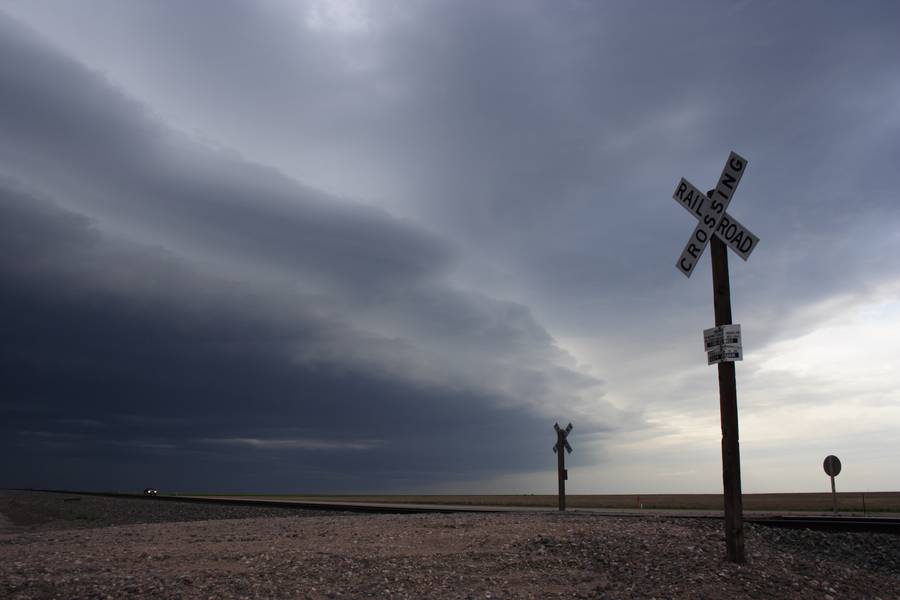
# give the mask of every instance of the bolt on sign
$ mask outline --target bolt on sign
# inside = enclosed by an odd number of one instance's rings
[[[560,428],[559,424],[555,422],[554,426],[557,436],[557,441],[553,448],[553,452],[557,454],[558,470],[559,511],[565,511],[566,506],[565,489],[565,482],[567,479],[567,469],[565,468],[565,453],[573,453],[572,448],[568,442],[567,438],[573,427],[570,422],[565,429]]]
[[[709,364],[717,364],[720,400],[726,549],[728,560],[740,563],[745,561],[738,428],[738,418],[734,361],[742,360],[742,351],[740,325],[732,323],[729,276],[726,247],[746,261],[759,243],[759,238],[727,212],[729,206],[747,167],[748,161],[735,152],[731,152],[721,173],[715,188],[704,194],[682,177],[672,197],[699,221],[676,262],[676,269],[689,278],[708,244],[711,249],[715,327],[704,331],[704,343]]]

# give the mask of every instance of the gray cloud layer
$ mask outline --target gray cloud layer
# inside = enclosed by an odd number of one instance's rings
[[[2,342],[9,393],[3,407],[13,467],[10,478],[27,486],[69,481],[97,486],[108,480],[134,486],[148,471],[171,486],[253,487],[261,482],[283,489],[307,486],[343,489],[408,486],[537,467],[546,457],[531,441],[552,423],[546,416],[588,394],[599,397],[599,381],[581,372],[523,306],[456,289],[445,280],[455,251],[443,240],[375,209],[343,201],[171,131],[96,75],[52,50],[11,21],[4,18],[0,67],[0,154],[6,179],[2,186],[3,298],[5,313],[18,316]],[[261,467],[261,453],[278,453],[277,468]],[[296,475],[285,481],[274,473],[288,463]],[[247,468],[236,478],[227,462],[238,461]],[[584,431],[601,431],[615,426],[584,423]],[[490,435],[495,449],[485,453],[481,439]],[[623,418],[609,406],[609,418]]]
[[[704,410],[699,333],[712,320],[706,260],[688,282],[672,266],[694,223],[668,197],[682,175],[702,188],[711,186],[731,148],[751,161],[730,211],[762,239],[749,263],[731,259],[735,311],[750,350],[802,334],[898,280],[898,206],[891,176],[900,157],[898,8],[892,3],[845,5],[699,2],[651,5],[519,2],[321,3],[124,3],[99,0],[85,3],[10,3],[6,9],[48,36],[40,38],[12,19],[0,18],[0,153],[6,238],[16,251],[3,267],[37,286],[19,309],[69,286],[80,292],[45,310],[77,321],[88,299],[106,289],[102,306],[136,336],[192,331],[238,336],[225,355],[181,341],[192,356],[152,354],[174,374],[170,387],[208,393],[206,372],[236,374],[214,389],[233,390],[236,407],[272,382],[272,398],[291,388],[326,389],[333,378],[381,399],[420,393],[416,426],[424,441],[434,439],[433,480],[447,478],[460,466],[436,447],[471,434],[440,424],[453,406],[489,414],[488,430],[511,417],[519,434],[562,417],[597,435],[646,428],[655,414],[693,416]],[[311,451],[323,436],[301,428],[287,430],[236,409],[247,429],[199,426],[201,415],[190,412],[176,441],[168,439],[167,408],[145,418],[147,449],[192,443],[197,453]],[[341,429],[349,475],[365,456],[384,457],[396,446],[383,418],[358,399],[335,412],[304,398],[301,415],[363,414],[360,424]],[[21,431],[44,432],[62,395]],[[28,352],[36,367],[55,344],[50,334]],[[60,416],[65,424],[105,422],[102,412]],[[120,383],[147,375],[136,363],[115,376]],[[522,471],[544,465],[541,453],[512,467]],[[20,410],[28,397],[24,392],[3,409]],[[246,359],[256,370],[245,377],[236,365]],[[209,371],[182,367],[208,358]],[[110,430],[94,427],[92,439],[107,439]],[[490,459],[480,466],[495,473],[501,463]],[[565,350],[577,344],[582,366]],[[83,353],[73,340],[66,355]],[[337,5],[351,16],[328,14]]]
[[[20,485],[138,485],[149,476],[171,487],[249,488],[261,481],[276,489],[387,489],[532,467],[543,456],[529,441],[548,429],[546,419],[502,403],[504,399],[472,385],[449,388],[341,361],[341,355],[298,362],[305,349],[352,338],[343,325],[300,310],[287,311],[257,290],[196,274],[165,252],[106,241],[85,218],[51,206],[8,187],[3,188],[0,271],[3,283],[0,304],[8,318],[1,348],[4,386],[3,431],[8,478]],[[276,473],[288,465],[292,474],[285,479]],[[490,437],[491,449],[477,441]]]

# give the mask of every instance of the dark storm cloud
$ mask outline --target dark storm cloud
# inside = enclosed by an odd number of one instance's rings
[[[21,485],[139,485],[145,475],[173,487],[361,489],[419,487],[440,481],[480,478],[543,466],[546,452],[532,443],[552,422],[546,417],[587,395],[602,397],[601,381],[581,373],[524,306],[457,289],[444,281],[455,254],[447,242],[377,210],[346,202],[291,181],[284,176],[175,133],[96,74],[63,57],[10,20],[0,18],[0,173],[2,311],[13,316],[3,335],[4,431],[10,459],[7,478]],[[611,430],[625,417],[606,406],[607,425],[583,424],[584,432]],[[488,452],[480,440],[488,435],[494,444]]]
[[[168,488],[250,489],[263,483],[268,489],[396,489],[454,479],[485,477],[502,471],[535,468],[546,454],[527,441],[549,429],[547,420],[514,408],[497,408],[497,399],[477,390],[448,390],[387,377],[338,364],[298,365],[293,358],[294,347],[317,344],[331,324],[267,311],[267,299],[252,291],[197,275],[168,256],[103,239],[85,218],[63,211],[5,185],[0,193],[0,309],[5,315],[0,356],[4,392],[2,436],[5,448],[5,482],[17,485],[74,485],[138,487],[149,478]],[[128,282],[133,277],[155,281]]]

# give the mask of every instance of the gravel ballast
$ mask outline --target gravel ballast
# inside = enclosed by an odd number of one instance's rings
[[[725,562],[720,520],[605,517],[583,513],[546,513],[371,515],[90,497],[18,492],[0,492],[0,510],[9,520],[0,534],[0,597],[7,598],[349,598],[553,598],[900,598],[900,536],[774,529],[747,524],[747,564],[738,566]]]

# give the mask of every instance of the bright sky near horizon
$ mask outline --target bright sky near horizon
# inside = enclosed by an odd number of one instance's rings
[[[328,492],[551,493],[556,489],[553,422],[572,423],[569,493],[719,492],[722,486],[716,368],[706,364],[702,331],[714,324],[708,250],[688,280],[674,266],[696,222],[671,197],[682,176],[704,191],[714,186],[730,150],[749,164],[728,210],[762,240],[746,263],[730,252],[733,315],[743,332],[744,361],[736,363],[744,492],[828,491],[822,460],[830,453],[842,458],[838,491],[897,490],[900,479],[900,204],[894,179],[900,160],[900,5],[893,2],[668,2],[309,0],[158,2],[0,0],[0,377],[1,487]]]

